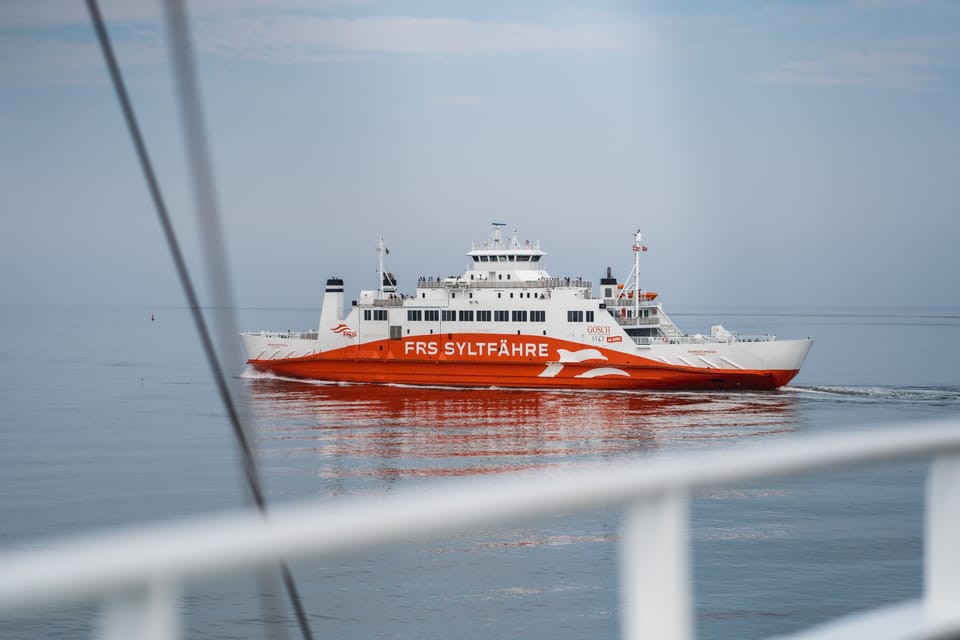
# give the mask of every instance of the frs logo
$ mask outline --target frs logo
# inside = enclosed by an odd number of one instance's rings
[[[349,328],[349,326],[343,323],[341,323],[331,329],[332,332],[339,334],[346,338],[353,338],[357,336],[358,332],[353,330]]]

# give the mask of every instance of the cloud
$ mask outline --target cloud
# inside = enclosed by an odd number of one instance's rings
[[[480,21],[454,17],[373,16],[348,18],[303,14],[304,0],[278,0],[277,4],[259,0],[208,0],[190,5],[195,46],[200,53],[228,59],[255,60],[285,64],[305,64],[376,58],[389,55],[428,56],[506,55],[541,52],[608,52],[659,49],[658,39],[640,23],[604,17],[592,22],[583,16],[567,21],[545,18],[541,21],[519,22]],[[50,0],[46,2],[0,0],[0,85],[84,82],[89,73],[102,67],[85,8],[79,0]],[[102,10],[123,65],[161,64],[165,50],[160,7],[144,0],[103,0]],[[309,5],[308,12],[340,5],[352,0],[329,0],[325,3]]]
[[[936,82],[939,77],[933,72],[938,63],[933,59],[920,54],[901,52],[874,52],[870,53],[843,53],[812,60],[783,63],[774,71],[754,74],[751,79],[760,82],[813,86],[855,86],[888,89],[916,89],[928,86]]]
[[[85,4],[82,0],[1,0],[0,5],[0,24],[4,28],[43,28],[67,26],[87,25],[91,21]],[[254,13],[262,11],[305,10],[338,7],[355,3],[351,0],[192,0],[187,3],[187,9],[192,17],[221,16],[238,13]],[[162,20],[162,8],[158,0],[99,0],[98,4],[105,21],[109,23],[122,22],[126,23],[145,22],[157,23]]]
[[[106,74],[102,54],[96,42],[91,39],[61,39],[53,37],[34,37],[15,35],[0,35],[0,86],[21,86],[42,85],[52,82],[60,84],[87,83],[92,76],[104,81]],[[155,66],[165,61],[166,52],[162,44],[155,38],[144,37],[131,40],[114,39],[113,43],[121,66],[126,68],[146,65]]]
[[[656,38],[638,25],[613,23],[575,24],[486,22],[454,18],[426,18],[403,16],[343,18],[300,16],[281,16],[267,19],[243,18],[205,22],[197,25],[199,43],[220,54],[277,61],[300,61],[331,53],[434,55],[489,55],[552,51],[625,51],[658,48]]]

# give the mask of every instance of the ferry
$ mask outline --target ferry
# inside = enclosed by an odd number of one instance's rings
[[[632,234],[633,270],[624,282],[618,282],[609,266],[596,294],[590,280],[553,277],[542,268],[545,254],[539,243],[503,237],[503,223],[495,223],[491,239],[472,245],[464,274],[445,278],[420,276],[414,294],[401,294],[396,277],[383,266],[387,251],[381,238],[378,244],[378,289],[362,291],[346,313],[343,280],[337,276],[327,279],[318,330],[299,332],[243,332],[241,336],[252,369],[284,377],[348,383],[379,383],[463,387],[707,390],[745,389],[766,390],[782,387],[797,375],[813,342],[809,339],[778,340],[774,335],[744,336],[714,324],[709,335],[686,335],[665,313],[656,293],[640,288],[640,255],[645,249],[640,231]]]

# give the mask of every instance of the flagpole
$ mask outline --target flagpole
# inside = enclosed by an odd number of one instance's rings
[[[640,275],[640,266],[641,240],[642,236],[640,230],[638,229],[635,236],[635,243],[633,247],[635,254],[634,285],[634,322],[639,324],[639,307],[640,287],[639,283]]]

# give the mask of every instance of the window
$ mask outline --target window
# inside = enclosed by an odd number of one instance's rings
[[[509,315],[508,310],[495,310],[494,313],[494,320],[498,322],[504,322],[508,321]]]
[[[422,310],[407,310],[407,321],[422,321]]]
[[[514,298],[514,294],[512,291],[509,295],[512,300]],[[509,279],[509,274],[508,277]]]
[[[371,320],[371,310],[367,309],[363,311],[363,318],[366,322],[367,321]]]
[[[387,321],[387,310],[383,309],[378,310],[376,308],[373,312],[373,321]]]
[[[568,322],[584,322],[584,312],[581,310],[568,310],[567,315]]]
[[[527,318],[527,310],[512,310],[512,322],[526,322]]]
[[[517,258],[513,255],[510,255],[508,258],[509,261],[514,262],[516,259]]]
[[[402,327],[398,326],[390,325],[389,328],[389,336],[391,340],[398,340],[402,338]]]
[[[539,260],[539,256],[531,256],[530,260],[532,261],[530,262],[538,262]]]
[[[522,255],[518,256],[517,255],[517,260],[523,262],[527,262],[530,260],[530,256]]]
[[[491,321],[492,317],[492,312],[489,310],[478,310],[476,313],[476,317],[477,321],[483,322],[487,322]]]
[[[459,321],[464,322],[469,321],[473,321],[473,310],[459,310]]]
[[[594,312],[595,311],[590,310],[586,311],[586,322],[594,322]]]
[[[473,256],[474,263],[475,262],[479,262],[480,260],[479,256]]]
[[[430,322],[434,322],[439,321],[439,310],[424,310],[424,320]]]
[[[488,256],[484,255],[480,256],[479,255],[480,261],[484,262],[488,262]]]
[[[442,313],[442,321],[448,322],[456,320],[456,312],[453,310],[444,310],[440,313]]]
[[[545,311],[539,310],[530,311],[530,322],[545,322]]]

